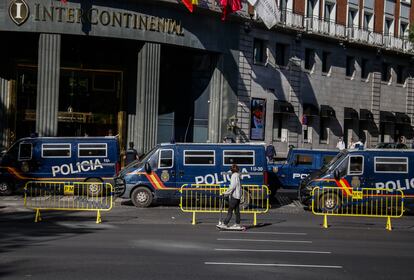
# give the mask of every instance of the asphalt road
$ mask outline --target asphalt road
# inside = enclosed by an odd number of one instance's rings
[[[329,218],[329,229],[321,228],[322,218],[314,216],[294,204],[273,208],[268,214],[257,217],[261,227],[251,228],[243,232],[223,232],[216,229],[218,214],[198,215],[198,225],[191,225],[191,214],[180,212],[177,207],[158,207],[138,209],[130,205],[119,205],[108,213],[103,213],[103,224],[95,224],[95,213],[69,213],[55,212],[43,213],[43,222],[33,223],[34,214],[22,208],[20,201],[16,199],[0,199],[0,279],[163,279],[312,279],[413,279],[411,266],[414,262],[414,215],[393,221],[393,232],[385,230],[385,219],[351,218]],[[241,223],[248,225],[252,223],[252,216],[244,215]]]

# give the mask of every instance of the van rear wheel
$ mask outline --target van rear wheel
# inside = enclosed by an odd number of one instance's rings
[[[318,209],[323,212],[332,211],[338,210],[341,206],[341,201],[338,193],[334,192],[327,192],[320,197],[318,205],[316,205],[316,210],[318,210]]]
[[[153,200],[153,195],[151,191],[148,188],[144,187],[138,187],[132,192],[131,199],[133,203],[136,207],[144,208],[150,206]]]
[[[11,195],[13,190],[12,184],[10,182],[6,181],[0,181],[0,196],[2,196]]]

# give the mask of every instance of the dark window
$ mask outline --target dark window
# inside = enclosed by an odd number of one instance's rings
[[[224,165],[230,165],[234,164],[245,165],[254,165],[254,159],[255,155],[254,151],[224,151]]]
[[[185,165],[214,165],[215,163],[215,155],[214,151],[184,151],[184,161]]]
[[[19,161],[27,160],[31,160],[32,156],[32,144],[28,143],[21,143],[19,146],[19,153],[18,157]]]
[[[286,122],[284,118],[284,114],[281,114],[277,113],[279,114],[274,114],[273,119],[273,139],[279,141],[282,139],[282,135],[283,129],[287,128],[286,127]]]
[[[404,71],[404,67],[400,65],[399,64],[396,68],[396,82],[399,84],[403,84],[405,82]]]
[[[363,79],[367,79],[368,77],[369,72],[368,69],[368,60],[363,58],[361,60],[361,66],[360,64],[361,70],[361,78]]]
[[[355,58],[352,56],[347,56],[346,59],[346,76],[348,77],[352,77],[354,75],[355,69]]]
[[[330,54],[331,53],[323,51],[325,52],[322,52],[322,72],[324,73],[328,73],[330,70]]]
[[[328,139],[328,133],[327,122],[326,118],[320,118],[320,143],[326,143]]]
[[[42,147],[42,156],[43,158],[54,157],[60,157],[67,158],[71,156],[71,145],[69,144],[43,144]]]
[[[265,46],[265,42],[262,40],[258,39],[254,39],[254,63],[257,64],[264,64],[267,58],[266,57]]]
[[[169,168],[173,166],[173,150],[162,150],[160,151],[159,164],[159,168]]]
[[[381,78],[381,80],[385,82],[389,82],[391,77],[390,69],[390,65],[387,63],[382,63]]]
[[[288,45],[277,43],[276,46],[276,64],[282,66],[286,66],[287,64],[288,58],[287,60],[288,50]]]
[[[379,158],[375,158],[375,172],[394,173],[407,173],[408,171],[408,158],[397,158],[377,157]]]
[[[313,161],[313,156],[309,155],[296,155],[295,164],[296,166],[301,165],[312,165]]]
[[[78,149],[79,157],[107,157],[107,144],[78,144]]]
[[[305,64],[304,66],[306,70],[312,70],[312,69],[314,65],[314,50],[312,49],[306,48],[305,51]]]
[[[361,156],[350,156],[349,160],[350,164],[349,166],[349,170],[348,174],[351,175],[358,175],[363,173],[363,157]]]

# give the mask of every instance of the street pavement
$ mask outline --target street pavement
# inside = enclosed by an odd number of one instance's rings
[[[177,206],[158,206],[142,209],[136,208],[126,201],[117,201],[114,210],[102,214],[102,224],[95,224],[96,214],[92,212],[43,212],[41,222],[34,223],[34,212],[24,208],[20,197],[2,197],[0,201],[0,279],[178,279],[182,280],[199,279],[413,279],[411,266],[414,262],[414,215],[392,220],[393,231],[386,231],[386,219],[371,218],[329,217],[329,229],[322,229],[323,218],[302,209],[296,201],[277,201],[266,215],[258,215],[259,226],[240,232],[223,232],[216,229],[219,214],[197,215],[197,225],[191,225],[192,214],[182,213]],[[242,225],[252,225],[252,215],[242,215]]]

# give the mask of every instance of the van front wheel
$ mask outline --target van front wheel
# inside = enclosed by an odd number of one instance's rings
[[[6,181],[0,181],[0,196],[11,195],[12,193],[12,184],[10,182]]]
[[[144,187],[138,187],[132,192],[131,199],[133,203],[136,207],[144,208],[150,206],[153,200],[153,196],[151,191],[148,188]]]

